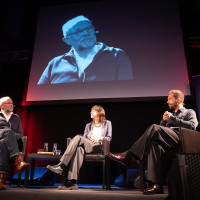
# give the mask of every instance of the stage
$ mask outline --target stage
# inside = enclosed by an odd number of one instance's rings
[[[0,199],[11,200],[66,200],[78,200],[76,199],[83,200],[100,200],[104,199],[115,200],[134,200],[147,200],[145,199],[152,200],[163,200],[167,198],[168,192],[167,190],[164,190],[164,194],[150,195],[144,195],[138,190],[129,189],[117,188],[113,188],[110,190],[104,190],[100,187],[95,187],[79,186],[79,190],[73,190],[69,191],[65,190],[58,190],[57,187],[41,187],[27,188],[21,187],[9,186],[8,185],[7,190],[1,190],[0,193]]]

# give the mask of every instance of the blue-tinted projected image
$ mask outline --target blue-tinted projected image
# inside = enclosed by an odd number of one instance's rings
[[[71,3],[48,6],[41,6],[38,15],[36,34],[30,73],[26,97],[26,103],[50,103],[57,100],[66,101],[80,101],[101,99],[102,100],[135,98],[140,97],[157,97],[164,96],[173,88],[183,91],[185,95],[190,95],[190,88],[180,20],[179,5],[179,0],[173,0],[163,1],[157,0],[99,0],[95,1],[85,1],[78,3]]]
[[[84,16],[80,15],[68,21],[62,26],[63,36],[64,36],[63,40],[67,45],[71,46],[70,51],[60,56],[53,58],[48,64],[38,82],[38,85],[45,84],[54,84],[61,83],[78,82],[101,81],[126,80],[133,80],[133,75],[132,66],[129,58],[125,51],[121,49],[107,46],[107,45],[101,42],[97,42],[96,34],[100,32],[95,30],[91,20]]]

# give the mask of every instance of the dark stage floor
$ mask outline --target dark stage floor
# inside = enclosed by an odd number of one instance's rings
[[[144,195],[138,190],[127,189],[117,188],[113,188],[110,190],[104,190],[99,187],[87,187],[79,186],[79,189],[75,191],[75,190],[68,191],[58,190],[54,187],[28,188],[19,187],[19,188],[11,186],[10,188],[8,185],[7,190],[1,191],[0,192],[0,199],[3,200],[58,200],[78,200],[76,199],[83,200],[103,200],[101,199],[110,200],[143,200],[147,200],[145,199],[152,200],[165,200],[168,194],[167,190],[165,190],[164,194],[152,195]]]

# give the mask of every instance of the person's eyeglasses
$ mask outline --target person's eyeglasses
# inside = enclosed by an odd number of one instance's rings
[[[1,103],[4,104],[9,105],[13,105],[14,108],[16,106],[12,103]]]
[[[94,31],[94,27],[92,26],[93,25],[89,26],[83,29],[79,30],[78,31],[67,34],[66,37],[63,38],[64,41],[68,35],[69,36],[73,35],[77,37],[79,37],[85,32],[83,31],[87,31],[87,33],[90,33]]]
[[[2,105],[5,104],[9,105],[13,105],[14,108],[16,106],[12,103],[2,103]]]

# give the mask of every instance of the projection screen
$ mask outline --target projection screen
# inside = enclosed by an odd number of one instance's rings
[[[31,102],[39,102],[63,100],[119,99],[139,97],[155,97],[166,96],[171,89],[181,89],[185,95],[190,95],[190,89],[181,28],[178,0],[172,0],[165,1],[157,0],[114,0],[101,0],[78,3],[74,3],[41,7],[39,13],[32,61],[29,80],[24,104],[31,104]],[[75,18],[75,20],[66,25],[70,34],[66,37],[73,37],[76,35],[80,41],[85,36],[88,43],[90,35],[96,39],[95,46],[88,55],[79,55],[79,51],[86,52],[84,48],[75,50],[77,43],[68,44],[62,40],[64,38],[62,27],[65,23]],[[87,25],[83,27],[81,22]]]

